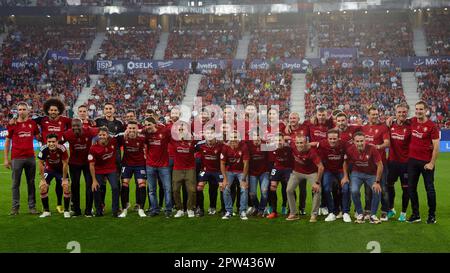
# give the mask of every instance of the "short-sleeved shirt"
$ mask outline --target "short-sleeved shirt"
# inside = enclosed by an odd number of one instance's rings
[[[419,123],[416,118],[411,118],[411,141],[409,147],[409,157],[415,159],[429,162],[432,157],[433,147],[432,140],[439,140],[439,131],[435,123],[428,119],[425,123]]]
[[[39,126],[40,124],[42,137],[42,142],[45,143],[47,135],[51,134],[55,134],[58,136],[58,140],[61,140],[64,132],[71,128],[71,125],[72,121],[70,118],[63,116],[59,116],[56,120],[52,120],[47,116],[43,117],[42,117],[35,119],[35,120]]]
[[[333,173],[337,173],[342,172],[345,154],[345,147],[342,141],[338,141],[335,147],[331,147],[328,140],[321,140],[317,149],[320,157],[324,166],[325,170]]]
[[[392,161],[400,163],[407,163],[409,156],[409,146],[411,139],[411,127],[409,123],[410,122],[400,125],[396,122],[395,122],[390,129],[390,142],[389,157],[389,161]]]
[[[91,146],[88,157],[89,162],[95,164],[95,174],[106,174],[113,173],[117,171],[116,163],[115,161],[117,150],[117,142],[115,138],[110,138],[108,142],[104,145],[100,144],[99,142]]]
[[[278,170],[292,169],[293,167],[293,160],[292,151],[291,147],[287,146],[286,146],[279,148],[274,151],[271,152],[274,164],[274,168]]]
[[[168,145],[171,140],[171,131],[163,125],[158,125],[156,133],[146,133],[146,139],[147,149],[146,154],[147,156],[146,165],[157,168],[162,167],[169,167],[169,160]]]
[[[296,148],[292,148],[292,151],[294,159],[294,171],[300,173],[305,174],[309,174],[316,173],[318,170],[317,165],[320,164],[321,160],[315,148],[310,148],[309,150],[305,151],[300,151],[295,147]]]
[[[173,169],[176,170],[188,170],[195,169],[196,165],[195,164],[195,155],[194,157],[195,149],[195,142],[192,140],[184,140],[182,141],[173,141],[175,150],[174,161]]]
[[[203,171],[208,172],[220,172],[220,155],[222,150],[223,144],[218,142],[214,143],[216,144],[211,145],[207,144],[207,143],[199,145],[198,148],[199,152],[201,156],[202,168]]]
[[[38,158],[43,161],[45,161],[45,171],[48,172],[55,172],[62,173],[63,169],[63,161],[67,160],[68,158],[68,154],[67,150],[64,145],[57,144],[57,146],[55,150],[50,150],[48,146],[46,145],[42,146],[38,155]]]
[[[35,156],[34,152],[33,143],[34,136],[39,135],[39,129],[34,121],[30,119],[23,122],[17,122],[13,125],[8,125],[7,130],[7,138],[11,139],[12,143],[11,152],[11,159],[23,159]]]
[[[378,145],[382,145],[384,142],[384,140],[389,140],[390,138],[389,131],[388,127],[384,124],[381,124],[371,125],[368,124],[363,126],[362,127],[361,131],[363,132],[365,136],[366,144]],[[387,159],[386,154],[386,149],[384,148],[379,150],[380,155],[383,162],[384,163],[386,163]]]
[[[358,150],[355,144],[348,146],[346,153],[348,162],[352,164],[352,172],[359,172],[371,175],[376,175],[377,167],[377,163],[381,161],[381,157],[380,154],[374,146],[370,144],[365,144],[365,148],[362,152],[358,151]]]
[[[123,165],[128,166],[145,166],[146,162],[145,155],[145,143],[146,139],[144,135],[139,135],[135,138],[124,138],[123,143],[123,148],[124,152],[122,160]]]
[[[264,173],[264,172],[268,172],[268,152],[266,151],[262,151],[261,149],[261,145],[263,144],[257,145],[253,142],[255,141],[249,141],[248,140],[247,145],[249,152],[250,157],[249,164],[249,175],[254,176],[258,176]]]
[[[77,137],[74,133],[72,129],[70,129],[63,133],[62,140],[64,142],[68,141],[69,145],[70,155],[69,160],[69,164],[78,165],[84,165],[88,164],[88,156],[90,148],[92,144],[92,139],[96,136],[98,132],[98,128],[87,127],[89,128],[83,128],[81,135]]]
[[[225,162],[226,166],[226,170],[230,172],[241,173],[242,173],[244,168],[244,164],[243,161],[245,160],[249,160],[250,158],[247,146],[244,142],[241,141],[238,145],[237,148],[234,149],[230,146],[226,144],[223,146],[221,156],[221,160]]]

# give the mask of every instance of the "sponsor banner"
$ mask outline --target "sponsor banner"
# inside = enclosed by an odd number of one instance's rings
[[[67,60],[69,59],[68,52],[65,50],[58,51],[56,50],[48,50],[46,58],[56,60]]]
[[[137,70],[160,69],[169,69],[180,70],[191,69],[191,64],[192,60],[188,59],[181,59],[177,60],[98,60],[96,66],[99,73],[116,73],[132,72]],[[363,57],[358,59],[344,58],[340,58],[342,67],[347,68],[353,67],[357,63],[365,67],[379,66],[380,67],[388,67],[392,65],[400,67],[404,70],[413,70],[416,66],[421,65],[431,66],[436,64],[441,61],[445,61],[450,62],[450,56],[446,57],[401,57],[390,59],[379,59]],[[257,58],[248,64],[250,69],[268,69],[274,65],[280,66],[284,69],[291,69],[295,72],[300,73],[305,72],[309,66],[314,68],[319,67],[325,64],[324,59],[314,58],[309,58],[305,59],[280,59],[274,62]],[[246,64],[244,60],[230,60],[210,59],[202,59],[197,61],[197,70],[201,72],[206,72],[215,69],[223,69],[231,64],[234,70],[238,70],[245,69]],[[29,63],[37,63],[37,61],[30,60],[26,61],[13,61],[13,67],[19,68],[24,66]],[[78,60],[71,60],[76,62]]]
[[[356,58],[357,56],[357,48],[320,48],[320,57],[328,59],[329,58]]]
[[[37,59],[29,59],[25,60],[13,60],[11,64],[11,67],[14,69],[19,69],[23,68],[27,66],[34,66],[38,65],[40,61]]]

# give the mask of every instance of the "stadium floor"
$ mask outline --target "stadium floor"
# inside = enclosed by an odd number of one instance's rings
[[[381,252],[450,252],[450,205],[448,201],[450,194],[450,153],[439,155],[436,170],[435,184],[437,195],[437,225],[425,225],[427,214],[426,196],[423,181],[419,185],[419,189],[422,223],[418,224],[403,223],[393,220],[380,225],[345,223],[339,220],[329,223],[323,221],[324,217],[320,215],[319,222],[313,224],[308,222],[309,216],[305,216],[299,221],[288,222],[282,217],[272,220],[250,217],[248,221],[242,221],[237,216],[228,221],[221,220],[219,216],[206,216],[202,218],[167,219],[161,216],[140,219],[135,212],[130,213],[126,219],[113,219],[110,215],[110,196],[107,197],[107,212],[104,218],[92,218],[78,217],[65,220],[62,215],[56,212],[56,204],[53,181],[50,191],[51,217],[43,219],[27,214],[26,195],[26,187],[23,180],[21,188],[21,214],[17,216],[8,216],[11,203],[11,188],[10,172],[1,165],[0,170],[0,252],[57,252],[68,253],[67,244],[72,241],[80,242],[81,252],[216,252],[234,253],[239,252],[371,252],[367,248],[367,244],[372,241],[379,242]],[[397,218],[400,208],[400,186],[397,182],[396,187],[397,196],[396,201]],[[134,204],[134,186],[130,191],[131,204]],[[307,197],[307,212],[311,207],[311,195]],[[208,207],[208,196],[205,190],[205,207]],[[42,208],[41,201],[37,198],[38,209]]]

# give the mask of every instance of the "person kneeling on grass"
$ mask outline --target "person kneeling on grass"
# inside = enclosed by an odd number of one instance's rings
[[[70,218],[71,216],[69,210],[71,193],[70,192],[70,187],[68,177],[68,171],[69,167],[68,162],[68,154],[65,146],[58,144],[57,134],[50,134],[46,136],[47,145],[42,146],[38,155],[39,161],[39,168],[41,180],[39,187],[40,189],[40,193],[44,211],[39,217],[44,218],[50,216],[48,193],[49,186],[53,178],[62,186],[64,197],[64,218]]]
[[[352,164],[352,171],[350,175],[352,197],[357,213],[356,223],[361,224],[365,222],[361,203],[360,192],[361,185],[365,184],[372,189],[371,214],[370,219],[370,223],[377,224],[382,223],[376,215],[380,201],[381,195],[381,189],[380,182],[383,171],[383,166],[379,152],[376,149],[374,145],[368,144],[365,143],[365,135],[361,132],[357,132],[354,136],[354,143],[347,148],[346,153],[347,158],[344,163],[343,169],[344,173],[343,184],[349,183],[348,174],[348,168],[349,164]]]
[[[321,182],[324,170],[324,167],[318,154],[315,148],[311,148],[306,137],[302,135],[298,135],[295,139],[295,146],[291,145],[294,161],[294,169],[287,184],[287,194],[290,211],[289,215],[285,220],[298,220],[297,210],[295,196],[295,190],[301,182],[307,180],[312,184],[313,197],[312,210],[310,222],[317,222],[317,217],[320,205],[321,191]]]

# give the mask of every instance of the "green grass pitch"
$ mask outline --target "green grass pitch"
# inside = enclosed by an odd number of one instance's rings
[[[381,252],[450,252],[450,184],[450,153],[439,155],[436,169],[435,182],[437,197],[437,225],[425,225],[427,214],[426,196],[423,182],[419,182],[419,188],[422,223],[416,224],[400,223],[395,219],[380,225],[345,223],[340,220],[330,223],[323,222],[324,217],[320,215],[319,222],[313,224],[308,222],[309,216],[304,216],[300,221],[288,222],[282,217],[272,220],[250,217],[248,221],[242,221],[237,216],[228,221],[221,220],[219,216],[206,216],[202,218],[167,219],[161,216],[140,219],[135,212],[131,212],[126,219],[114,219],[110,216],[111,208],[111,198],[107,196],[107,215],[102,218],[92,218],[78,217],[65,220],[62,215],[56,212],[56,204],[53,181],[50,191],[51,218],[42,219],[28,214],[26,199],[26,187],[24,179],[21,186],[21,213],[17,216],[8,216],[11,204],[11,173],[1,165],[0,170],[0,252],[71,252],[65,248],[68,242],[75,241],[80,242],[81,252],[161,252],[165,253],[182,252],[223,252],[227,253],[246,252],[369,252],[366,247],[369,241],[376,241],[380,243]],[[396,187],[397,194],[396,203],[397,214],[401,208],[400,186],[397,182]],[[134,186],[130,191],[131,204],[134,205]],[[311,208],[311,195],[308,193],[307,210]],[[42,206],[37,192],[37,207],[41,210]],[[205,206],[208,207],[208,197],[205,189]],[[82,193],[82,209],[84,202]],[[82,182],[82,192],[85,188]]]

